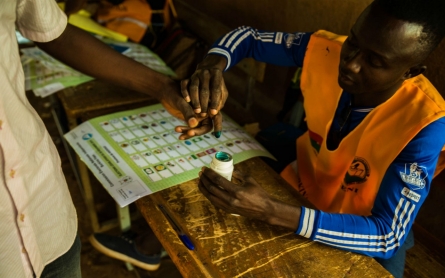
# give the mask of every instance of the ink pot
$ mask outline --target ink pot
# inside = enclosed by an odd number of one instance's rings
[[[228,153],[224,152],[216,152],[210,164],[210,168],[228,180],[231,181],[233,170],[234,169],[232,156]]]

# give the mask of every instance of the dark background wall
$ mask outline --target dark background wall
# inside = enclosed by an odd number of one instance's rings
[[[373,1],[369,0],[344,0],[340,1],[326,0],[264,0],[260,1],[248,0],[239,1],[227,0],[210,1],[206,0],[176,0],[175,3],[178,8],[179,18],[184,10],[184,4],[208,16],[214,20],[232,29],[242,25],[246,25],[264,30],[289,32],[304,31],[312,31],[324,29],[341,34],[348,34],[349,30],[362,10]],[[283,68],[277,66],[267,65],[265,79],[262,85],[257,87],[255,102],[258,111],[262,111],[256,115],[260,117],[260,124],[267,125],[274,123],[269,119],[261,119],[262,115],[275,115],[281,107],[284,93],[293,69]],[[445,63],[445,40],[426,62],[428,69],[426,75],[439,91],[445,94],[445,67],[441,66]],[[214,31],[215,38],[223,35],[222,28]],[[231,82],[242,84],[242,80]],[[232,85],[232,90],[237,91],[236,86]],[[212,26],[213,21],[209,21],[207,25]],[[231,76],[235,81],[238,76]],[[239,85],[239,90],[244,90]]]
[[[220,37],[227,31],[243,25],[251,26],[260,29],[265,30],[291,32],[304,31],[314,31],[320,29],[324,29],[343,34],[347,34],[355,19],[370,1],[342,0],[344,1],[320,0],[315,1],[307,0],[283,0],[279,1],[267,0],[260,1],[246,0],[241,1],[223,0],[216,1],[200,0],[176,0],[175,4],[180,18],[183,16],[187,17],[187,12],[190,8],[208,16],[207,24],[201,23],[191,23],[192,18],[187,18],[186,22],[193,25],[192,29],[211,28],[220,23],[228,29],[216,28],[208,32],[213,32],[212,40]],[[275,116],[282,107],[284,99],[284,93],[289,83],[290,78],[295,70],[267,64],[264,80],[261,84],[257,84],[256,88],[253,108],[247,117],[235,119],[241,122],[250,122],[257,121],[263,127],[273,124],[275,120]],[[227,72],[225,78],[232,96],[242,103],[244,102],[243,97],[246,77],[235,70]]]
[[[329,0],[264,0],[260,1],[248,0],[239,1],[225,0],[212,1],[204,0],[181,0],[193,6],[232,28],[242,25],[250,25],[262,29],[292,32],[299,31],[312,31],[325,28],[334,32],[346,33],[352,25],[359,14],[371,1],[367,0],[362,1],[350,0],[337,1]]]
[[[362,10],[373,1],[369,0],[356,1],[358,0],[344,0],[340,1],[326,0],[264,0],[260,1],[248,0],[239,1],[225,0],[212,1],[204,0],[181,0],[214,18],[231,28],[233,28],[243,25],[249,25],[261,29],[275,31],[283,31],[290,32],[301,31],[306,32],[320,29],[324,29],[341,34],[348,34],[349,30]],[[443,65],[445,61],[445,40],[434,52],[427,61],[428,69],[426,75],[441,92],[445,95],[445,69]]]

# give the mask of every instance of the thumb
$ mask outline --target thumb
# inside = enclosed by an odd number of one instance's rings
[[[179,100],[180,104],[179,103],[178,108],[181,112],[183,116],[185,121],[188,125],[188,126],[192,128],[197,127],[199,123],[198,119],[197,119],[192,107],[183,99],[181,99]]]
[[[193,128],[197,126],[199,122],[198,121],[192,108],[184,99],[180,98],[178,103],[174,106],[169,103],[169,102],[165,100],[161,100],[161,103],[168,112],[173,116],[179,119],[186,121],[189,126]]]

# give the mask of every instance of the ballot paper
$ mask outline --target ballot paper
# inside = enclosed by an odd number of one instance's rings
[[[51,94],[68,87],[74,86],[93,80],[93,78],[83,74],[65,65],[36,47],[22,49],[23,55],[21,56],[22,64],[25,76],[25,86],[26,90],[33,90],[36,96],[45,97]]]
[[[221,137],[217,138],[210,133],[185,140],[178,140],[179,134],[174,131],[174,127],[185,123],[170,115],[161,104],[149,106],[99,117],[83,123],[63,136],[95,176],[119,205],[123,207],[142,197],[196,178],[202,166],[208,166],[216,152],[223,151],[231,154],[235,164],[256,156],[275,158],[241,127],[225,115]]]
[[[55,59],[37,47],[21,48],[23,54],[21,58],[23,68],[25,75],[25,86],[26,90],[33,90],[36,96],[45,97],[50,95],[65,88],[78,85],[94,79],[75,70]],[[136,43],[120,42],[109,39],[103,38],[101,40],[117,51],[154,70],[160,73],[174,77],[175,73],[169,68],[161,58],[144,46]]]

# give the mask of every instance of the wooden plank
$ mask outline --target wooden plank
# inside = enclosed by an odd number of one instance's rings
[[[415,230],[414,232],[416,239],[414,247],[407,251],[405,268],[404,277],[409,278],[441,277],[445,277],[445,265],[444,254],[440,254],[434,249],[429,248],[423,244],[418,238],[418,235]]]
[[[196,179],[145,197],[137,201],[137,205],[143,215],[184,277],[292,277],[296,276],[309,277],[386,277],[392,276],[372,258],[328,247],[296,235],[291,231],[262,222],[242,217],[233,216],[215,208],[199,191]],[[307,201],[299,195],[294,195],[281,177],[272,170],[259,158],[254,158],[239,164],[235,167],[245,172],[250,172],[261,185],[274,197],[292,204],[309,206]],[[196,246],[196,250],[190,251],[181,242],[164,216],[157,208],[157,204],[162,204],[169,209]]]
[[[68,117],[71,118],[78,118],[83,114],[89,112],[120,107],[133,104],[139,104],[139,106],[144,106],[144,103],[157,101],[153,97],[125,89],[97,80],[95,80],[73,87],[67,88],[59,92],[58,91],[58,96],[62,103]]]
[[[445,267],[445,243],[437,238],[427,230],[416,222],[413,223],[412,229],[416,240],[416,244],[419,243],[425,248],[429,248],[428,257],[432,260],[430,261],[436,260],[434,261],[442,262],[442,267]]]

